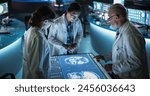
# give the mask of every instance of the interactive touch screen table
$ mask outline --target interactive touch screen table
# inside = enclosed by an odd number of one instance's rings
[[[76,54],[74,55],[67,55],[55,56],[51,57],[51,63],[49,71],[49,78],[54,79],[61,79],[59,78],[64,79],[105,79],[110,78],[106,71],[105,71],[101,65],[102,64],[100,64],[93,59],[93,55],[91,54]]]

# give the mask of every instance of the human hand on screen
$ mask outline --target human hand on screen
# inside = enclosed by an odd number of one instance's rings
[[[104,56],[102,55],[98,55],[93,57],[99,62],[100,60],[104,60]]]

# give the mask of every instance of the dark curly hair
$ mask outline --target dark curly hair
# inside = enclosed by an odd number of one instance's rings
[[[34,26],[32,27],[36,26],[39,26],[40,22],[45,20],[48,19],[54,19],[55,17],[55,13],[49,8],[51,7],[46,6],[42,6],[36,10],[35,11],[32,15],[30,19],[29,20],[29,25]]]
[[[72,2],[69,6],[67,11],[69,12],[74,11],[80,12],[81,11],[81,7],[79,3],[75,2],[73,4]]]

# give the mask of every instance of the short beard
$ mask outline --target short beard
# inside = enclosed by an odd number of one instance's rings
[[[110,29],[115,30],[119,29],[118,28],[116,24],[112,25],[111,23],[110,28]]]

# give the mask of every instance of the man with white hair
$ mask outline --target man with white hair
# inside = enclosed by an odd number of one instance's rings
[[[143,79],[148,78],[148,73],[146,51],[145,44],[145,40],[143,36],[139,31],[128,19],[128,17],[126,9],[123,5],[119,4],[114,4],[109,8],[108,15],[109,16],[108,20],[111,25],[110,24],[110,28],[111,28],[118,31],[117,32],[116,38],[112,47],[112,51],[111,58],[106,58],[106,55],[100,55],[95,57],[97,60],[102,59],[106,60],[108,59],[112,59],[112,64],[107,64],[103,67],[107,70],[105,71],[111,72],[110,74],[113,76],[119,76],[119,78],[126,79]]]

